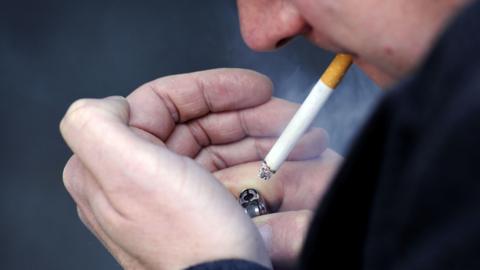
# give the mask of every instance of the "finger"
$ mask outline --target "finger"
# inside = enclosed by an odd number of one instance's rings
[[[234,143],[221,145],[213,145],[202,148],[195,158],[196,161],[212,172],[234,166],[240,164],[255,161],[263,160],[278,138],[266,138],[248,137],[240,141]],[[325,150],[328,143],[328,135],[323,129],[315,128],[303,135],[303,136],[289,155],[287,160],[295,161],[311,159],[318,157]]]
[[[164,142],[162,141],[157,137],[152,134],[145,131],[141,129],[135,127],[131,127],[131,130],[137,134],[137,135],[146,140],[154,144],[161,146],[165,146]]]
[[[148,187],[152,185],[145,180],[150,176],[162,177],[168,179],[168,170],[158,171],[158,168],[163,166],[181,171],[182,161],[179,156],[175,155],[164,148],[145,140],[134,132],[127,125],[129,112],[128,104],[124,98],[115,97],[101,100],[81,100],[74,103],[69,109],[60,126],[61,132],[65,140],[72,150],[92,174],[106,193],[116,193],[120,190],[136,187]],[[145,183],[131,183],[132,179],[139,181],[144,178]],[[180,183],[170,183],[170,187],[174,187]],[[140,170],[143,174],[138,176]]]
[[[67,190],[77,205],[77,212],[80,219],[93,234],[110,250],[114,245],[98,223],[96,219],[96,215],[93,213],[95,208],[98,211],[100,205],[105,205],[106,201],[103,197],[100,201],[98,198],[103,196],[103,195],[90,172],[85,168],[77,156],[73,155],[68,161],[64,169],[63,178],[64,183]]]
[[[219,112],[237,110],[252,107],[263,103],[270,99],[272,91],[272,82],[265,76],[249,70],[239,69],[215,69],[211,70],[164,77],[141,86],[127,98],[131,106],[131,114],[130,125],[137,127],[155,135],[162,140],[167,139],[176,123],[182,123],[206,115],[210,112]]]
[[[316,159],[303,162],[294,162],[283,168],[277,173],[279,181],[283,182],[284,196],[280,211],[288,211],[302,209],[315,209],[327,190],[343,160],[342,157],[331,149],[327,149]]]
[[[85,208],[77,207],[77,210],[79,218],[92,233],[115,258],[120,265],[121,265],[123,269],[141,269],[141,265],[134,257],[130,255],[126,252],[109,237],[98,223],[95,218],[94,214],[92,213],[90,209]]]
[[[92,191],[95,190],[90,187],[92,184],[95,185],[94,180],[91,179],[91,175],[88,171],[83,165],[76,155],[73,155],[68,161],[64,169],[63,174],[63,178],[64,186],[78,206],[85,209],[90,208],[90,204],[86,196],[94,196]]]
[[[65,186],[77,205],[77,212],[80,219],[85,225],[125,269],[135,269],[140,266],[136,259],[122,250],[120,246],[115,243],[109,235],[108,229],[119,225],[119,216],[114,208],[110,204],[106,197],[100,189],[93,176],[81,162],[77,156],[72,156],[66,164],[63,175]]]
[[[329,184],[342,160],[340,156],[333,151],[328,149],[324,152],[316,159],[303,161],[285,162],[273,178],[268,181],[261,181],[258,177],[258,173],[260,166],[260,162],[251,162],[231,167],[214,172],[215,177],[221,181],[236,198],[244,190],[248,188],[253,188],[260,192],[268,204],[272,211],[285,211],[303,209],[315,209],[319,200],[326,190]]]
[[[302,247],[309,226],[312,218],[312,211],[306,210],[302,210],[298,211],[294,211],[277,213],[260,216],[253,219],[258,228],[261,235],[264,241],[275,269],[287,269],[295,265]]]
[[[258,177],[258,171],[260,167],[260,162],[257,161],[243,164],[217,171],[212,174],[226,187],[235,198],[239,198],[240,193],[248,188],[252,188],[258,191],[265,200],[267,202],[269,211],[275,212],[281,207],[284,191],[284,186],[282,182],[278,181],[261,181]],[[288,161],[285,165],[288,165]]]
[[[83,210],[83,213],[91,213],[95,216],[96,220],[104,225],[110,225],[107,223],[114,223],[119,220],[120,213],[112,206],[106,196],[101,189],[91,172],[84,166],[79,158],[75,155],[70,158],[65,167],[63,175],[64,183],[67,190],[79,208]],[[109,220],[116,220],[113,222]]]
[[[172,151],[192,157],[203,147],[214,144],[223,144],[237,141],[248,136],[257,137],[269,137],[278,136],[286,126],[293,115],[298,108],[298,105],[281,99],[272,99],[266,103],[256,107],[243,110],[213,114],[197,119],[181,125],[178,125],[167,140],[166,144]]]

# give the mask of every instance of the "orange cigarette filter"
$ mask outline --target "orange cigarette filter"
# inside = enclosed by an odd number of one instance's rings
[[[332,89],[335,89],[342,79],[345,74],[348,70],[352,63],[352,57],[347,54],[337,54],[330,64],[324,72],[320,79],[321,81]]]

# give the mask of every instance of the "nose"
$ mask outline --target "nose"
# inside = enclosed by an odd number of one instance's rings
[[[250,48],[257,51],[270,51],[282,46],[295,36],[309,31],[309,27],[296,8],[290,1],[280,0],[237,0],[237,5],[239,14],[241,31],[243,39]]]

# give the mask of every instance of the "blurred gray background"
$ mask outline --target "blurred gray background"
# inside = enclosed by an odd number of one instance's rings
[[[33,1],[26,0],[4,1],[0,3],[0,115],[1,119],[0,138],[0,214],[0,269],[120,269],[114,260],[78,220],[73,202],[63,187],[61,176],[63,167],[70,154],[58,133],[58,123],[71,102],[82,97],[102,97],[112,95],[126,95],[143,83],[165,75],[222,67],[237,67],[254,69],[271,77],[275,86],[275,95],[301,102],[331,58],[331,54],[314,47],[302,39],[296,39],[289,45],[274,53],[254,53],[244,45],[239,33],[235,2],[231,0],[121,1],[65,1],[55,0]],[[371,108],[380,91],[355,68],[349,72],[344,84],[335,93],[318,118],[317,124],[327,129],[331,138],[331,147],[342,153],[346,151],[353,135]]]

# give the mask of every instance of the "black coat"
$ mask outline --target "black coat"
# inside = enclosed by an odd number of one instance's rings
[[[321,202],[307,237],[300,261],[302,269],[480,269],[480,36],[480,2],[476,2],[461,13],[446,30],[424,63],[415,74],[385,96],[359,136],[329,191]],[[191,269],[264,269],[260,266],[245,262],[232,260],[209,263],[197,266]]]

